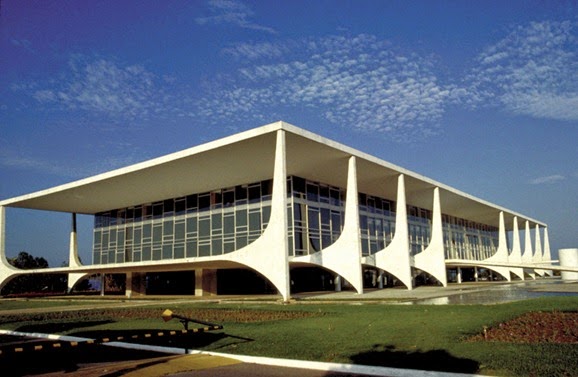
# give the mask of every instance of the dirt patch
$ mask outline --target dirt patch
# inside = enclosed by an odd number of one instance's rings
[[[486,341],[501,342],[524,343],[578,343],[578,313],[572,312],[531,312],[520,316],[514,319],[500,324],[494,327],[484,328],[483,332],[468,339],[470,341]]]

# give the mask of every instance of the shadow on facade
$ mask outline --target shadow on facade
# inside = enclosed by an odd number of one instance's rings
[[[479,363],[473,360],[454,357],[445,350],[417,351],[409,351],[397,350],[393,345],[385,345],[375,344],[371,350],[357,354],[351,357],[352,363],[365,365],[387,367],[406,369],[416,369],[434,371],[460,373],[476,373],[479,369]]]
[[[295,267],[290,270],[290,285],[291,293],[315,292],[326,291],[335,291],[335,278],[334,273],[319,267]],[[342,279],[342,289],[346,290],[350,289],[349,284],[345,279]]]
[[[195,289],[195,278],[194,271],[174,271],[170,272],[166,272],[146,273],[146,295],[194,295]]]
[[[217,294],[221,295],[264,294],[276,294],[277,292],[276,288],[266,279],[258,273],[249,269],[221,269],[217,271]]]

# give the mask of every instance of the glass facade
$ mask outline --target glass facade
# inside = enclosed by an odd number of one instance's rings
[[[410,255],[415,255],[425,250],[425,249],[429,244],[431,238],[432,220],[432,211],[412,206],[407,206],[408,224],[408,231]]]
[[[345,205],[345,190],[335,187],[297,177],[288,177],[288,220],[289,256],[296,256],[312,254],[333,244],[339,237],[343,228]]]
[[[362,252],[362,256],[367,256],[385,248],[391,241],[395,232],[395,202],[390,200],[385,199],[360,193],[358,198],[360,223],[360,237]]]
[[[260,237],[268,224],[271,212],[272,179],[264,181],[196,194],[95,214],[93,253],[93,264],[100,264],[178,259],[188,257],[214,256],[232,252],[246,246]],[[287,180],[288,206],[287,205],[289,256],[309,255],[324,249],[333,244],[341,234],[344,225],[346,189],[291,176]],[[445,254],[445,258],[479,260],[487,258],[496,253],[498,241],[498,228],[450,216],[442,215]],[[389,245],[395,233],[395,201],[359,193],[360,242],[363,256],[374,254]],[[423,251],[430,243],[432,214],[430,210],[407,205],[410,254],[414,255]]]
[[[495,227],[458,218],[447,215],[442,215],[445,256],[446,259],[457,259],[482,260],[490,257],[497,251],[498,243],[499,229]]]
[[[249,244],[261,236],[269,221],[271,209],[271,200],[272,180],[263,181],[215,191],[196,194],[95,214],[95,221],[93,251],[93,264],[100,264],[173,259],[219,255],[237,250]]]

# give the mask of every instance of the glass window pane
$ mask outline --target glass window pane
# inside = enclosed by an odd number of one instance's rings
[[[254,185],[249,187],[249,203],[257,203],[260,201],[261,197],[261,189],[260,185]]]
[[[212,230],[215,231],[219,231],[219,233],[222,229],[222,215],[219,211],[219,213],[216,213],[212,214],[211,218],[211,222]]]
[[[224,253],[227,253],[235,251],[235,243],[233,242],[226,242],[225,244],[224,242],[223,249]]]
[[[221,238],[217,238],[212,240],[212,248],[211,255],[221,255],[222,253],[222,240]]]
[[[186,219],[187,229],[187,233],[190,233],[197,232],[197,217],[190,217]]]
[[[143,224],[143,238],[148,239],[146,238],[150,239],[152,235],[152,226],[149,222],[148,224]]]
[[[238,250],[246,246],[248,242],[247,236],[245,235],[238,235],[236,238],[236,249]]]
[[[153,228],[153,243],[158,243],[162,241],[162,224],[155,224]]]
[[[186,207],[186,203],[184,198],[181,198],[176,201],[175,202],[175,215],[181,215],[185,213]]]
[[[231,235],[234,234],[235,227],[234,224],[234,216],[230,215],[224,217],[223,232],[223,233],[227,235]]]
[[[211,233],[210,224],[210,218],[206,217],[207,218],[200,218],[199,221],[199,237],[209,237]]]
[[[238,210],[237,209],[235,219],[236,217],[236,226],[239,227],[243,226],[247,226],[247,210]]]
[[[173,234],[173,230],[174,222],[172,221],[164,221],[163,228],[163,235],[166,236],[172,236]]]
[[[195,240],[188,240],[186,246],[186,253],[187,257],[197,257],[197,241]]]
[[[211,246],[210,243],[208,244],[203,244],[198,246],[199,254],[197,254],[201,257],[204,256],[209,256],[210,254],[210,250]]]
[[[264,206],[263,208],[262,206],[262,211],[263,223],[269,223],[270,219],[271,210],[271,206]]]
[[[154,249],[153,247],[153,260],[161,260],[162,254],[162,249],[160,248],[155,247]]]
[[[134,245],[136,246],[141,244],[142,240],[142,229],[138,228],[135,228],[134,231]]]
[[[174,246],[174,259],[183,258],[184,258],[184,255],[185,249],[183,244],[179,244]]]
[[[143,246],[142,251],[142,260],[145,261],[150,261],[152,258],[152,251],[150,246]]]
[[[185,224],[184,222],[180,222],[175,224],[175,240],[184,240],[185,236]]]
[[[208,210],[210,207],[211,202],[210,201],[210,194],[208,193],[204,194],[200,194],[198,199],[199,201],[199,210],[204,211],[204,210]]]
[[[261,229],[261,214],[258,212],[253,212],[249,214],[249,231],[260,231]]]
[[[187,208],[189,211],[190,213],[190,210],[194,210],[198,208],[197,197],[197,195],[190,195],[186,197],[186,204]]]

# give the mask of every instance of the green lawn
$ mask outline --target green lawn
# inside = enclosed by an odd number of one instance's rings
[[[172,346],[181,346],[227,353],[408,368],[506,376],[573,376],[578,369],[578,344],[518,344],[502,342],[471,342],[466,338],[483,331],[484,326],[491,327],[529,311],[578,311],[578,297],[550,297],[510,303],[493,305],[443,305],[345,304],[218,304],[196,303],[170,306],[172,312],[185,314],[204,321],[216,322],[224,325],[225,329],[178,340],[154,340]],[[128,309],[105,309],[69,314],[45,314],[0,316],[0,328],[24,331],[55,332],[96,337],[146,329],[182,329],[177,319],[164,323],[160,316],[166,306]]]

